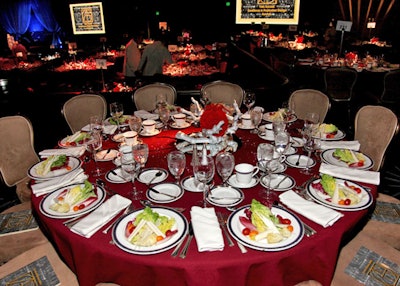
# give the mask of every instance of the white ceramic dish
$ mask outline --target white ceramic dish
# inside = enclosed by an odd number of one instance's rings
[[[271,174],[271,180],[270,185],[268,182],[269,180],[267,175],[263,176],[260,180],[261,185],[265,187],[266,188],[270,187],[272,189],[276,191],[285,191],[290,189],[294,187],[295,185],[295,180],[291,177],[287,175],[283,174]]]
[[[158,203],[169,203],[175,201],[179,199],[183,196],[184,192],[180,185],[173,183],[162,183],[155,185],[148,189],[146,193],[147,198],[153,202]]]
[[[138,177],[138,181],[139,181],[142,183],[147,184],[151,181],[152,184],[155,184],[160,183],[165,180],[168,176],[168,174],[167,170],[160,168],[146,168],[148,169],[143,169],[140,173]],[[160,171],[162,172],[162,175],[157,177],[155,177],[155,174]]]
[[[106,180],[112,183],[116,183],[116,184],[129,182],[131,180],[128,178],[124,178],[124,177],[122,173],[122,169],[120,168],[115,168],[117,169],[110,170],[105,176]],[[112,173],[114,172],[115,174]]]
[[[373,161],[370,157],[366,155],[361,153],[364,156],[365,160],[363,165],[361,166],[350,166],[344,162],[334,157],[333,154],[335,152],[336,148],[334,149],[330,149],[324,150],[321,154],[321,158],[325,163],[337,166],[344,167],[348,167],[354,169],[367,170],[373,167]],[[357,154],[361,152],[352,151]]]
[[[82,163],[80,159],[75,157],[69,157],[68,168],[63,168],[48,172],[45,176],[40,175],[36,172],[36,168],[44,161],[39,162],[31,167],[28,171],[28,176],[33,179],[38,180],[46,180],[51,179],[62,176],[77,169],[81,166]]]
[[[259,180],[259,178],[255,176],[252,178],[249,184],[243,184],[238,182],[236,178],[236,174],[234,174],[227,180],[228,184],[234,187],[241,188],[249,188],[253,187],[258,184]]]
[[[300,155],[300,160],[299,158],[299,154],[295,154],[287,156],[285,161],[287,165],[291,166],[289,167],[300,168],[305,168],[307,167],[307,163],[310,168],[314,166],[315,166],[316,162],[312,157],[308,159],[308,157],[304,155]],[[299,163],[297,166],[296,163],[299,159]]]
[[[233,186],[218,186],[210,190],[209,194],[207,198],[207,201],[213,205],[223,207],[233,206],[237,205],[242,202],[244,198],[244,194],[243,193],[240,189],[232,187]]]

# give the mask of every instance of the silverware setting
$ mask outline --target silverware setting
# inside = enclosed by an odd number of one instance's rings
[[[218,223],[219,221],[220,226],[222,229],[226,239],[227,239],[229,247],[234,246],[234,243],[231,238],[226,227],[226,221],[222,214],[223,213],[218,212],[217,214],[218,218]]]
[[[154,176],[150,179],[148,183],[145,184],[148,186],[150,186],[153,181],[158,177],[159,177],[164,173],[160,170],[158,170],[158,172],[154,174]]]
[[[120,215],[116,217],[114,221],[106,228],[102,231],[103,234],[107,234],[110,229],[117,223],[118,220],[119,222],[119,218],[134,211],[134,208],[132,204],[129,205],[129,206],[125,208],[124,212]]]
[[[149,187],[149,191],[150,190],[155,193],[167,196],[171,198],[175,199],[179,196],[175,196],[167,193],[161,192],[151,187]]]
[[[189,226],[189,234],[186,243],[183,248],[179,256],[179,257],[184,259],[187,255],[188,249],[192,240],[194,235],[193,230],[192,224],[190,221]]]

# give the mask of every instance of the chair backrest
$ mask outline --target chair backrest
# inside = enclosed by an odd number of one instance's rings
[[[141,110],[152,111],[156,109],[157,105],[157,95],[162,94],[166,95],[166,100],[168,104],[173,105],[175,104],[177,97],[177,92],[175,88],[171,85],[166,83],[156,82],[157,83],[152,83],[141,87],[136,90],[133,95],[133,99],[135,106],[137,110]]]
[[[330,101],[328,96],[322,92],[318,90],[312,89],[300,89],[291,93],[289,100],[289,106],[295,113],[298,118],[304,120],[308,112],[315,112],[319,114],[320,122],[324,122],[326,116],[330,108]]]
[[[22,116],[16,115],[18,116],[8,116],[0,118],[0,154],[1,158],[0,163],[0,172],[5,183],[9,187],[17,185],[20,182],[27,178],[27,173],[30,167],[40,161],[34,149],[34,132],[30,120]]]
[[[217,80],[206,84],[202,87],[201,92],[201,96],[207,93],[211,103],[222,103],[232,105],[236,99],[236,101],[239,107],[241,106],[243,100],[244,94],[244,89],[237,84],[221,80]]]
[[[324,75],[324,80],[325,88],[324,92],[329,96],[331,100],[336,101],[350,101],[353,95],[353,90],[357,80],[358,75],[356,70],[351,68],[345,67],[332,67],[325,70]]]
[[[384,88],[381,97],[381,101],[383,104],[388,103],[395,103],[399,104],[400,102],[400,69],[392,71],[391,71],[385,74],[384,79]]]
[[[62,113],[68,125],[73,133],[74,133],[80,130],[90,122],[90,117],[96,115],[103,119],[106,119],[107,111],[107,102],[103,96],[95,94],[81,94],[73,97],[66,101],[63,106]]]
[[[360,151],[365,154],[371,157],[374,163],[372,170],[376,171],[380,170],[383,164],[385,153],[394,136],[398,130],[398,118],[391,110],[383,106],[367,105],[359,109],[355,117],[354,128],[354,139],[360,141]]]

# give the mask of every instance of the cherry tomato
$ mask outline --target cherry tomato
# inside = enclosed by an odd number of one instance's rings
[[[345,199],[344,201],[344,205],[350,205],[351,204],[351,200],[349,199]]]
[[[291,224],[291,220],[286,218],[282,218],[282,219],[281,223],[284,224],[290,225]]]
[[[250,234],[250,229],[249,228],[245,228],[242,230],[242,234],[246,236]]]
[[[167,237],[171,236],[178,232],[177,228],[176,230],[171,231],[173,230],[167,230],[165,234]]]
[[[257,230],[254,230],[250,231],[249,235],[250,239],[254,240],[256,235],[259,233]]]
[[[129,236],[133,231],[135,228],[135,227],[132,221],[129,221],[126,226],[125,231],[125,236],[128,237],[129,237]]]
[[[84,204],[80,204],[78,207],[79,210],[81,210],[85,208],[85,205]]]

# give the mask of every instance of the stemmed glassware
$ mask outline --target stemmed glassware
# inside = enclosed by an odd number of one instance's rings
[[[255,109],[250,110],[250,116],[252,124],[256,127],[250,131],[250,133],[257,134],[258,132],[258,127],[262,120],[262,111],[254,108]]]
[[[235,164],[235,160],[233,154],[229,152],[221,152],[216,155],[215,161],[216,169],[222,180],[222,186],[227,186],[227,181],[231,175],[233,171]]]
[[[134,115],[130,117],[128,122],[130,127],[131,131],[133,131],[137,132],[138,135],[140,131],[142,126],[142,119],[139,117]]]
[[[290,145],[290,136],[287,132],[283,131],[279,131],[281,132],[278,132],[274,135],[275,151],[281,156],[285,153]]]
[[[117,123],[117,127],[118,133],[120,130],[120,119],[123,115],[124,111],[123,106],[122,104],[117,102],[112,102],[114,103],[110,103],[110,115],[111,115],[113,120]]]
[[[251,113],[250,112],[251,107],[255,104],[256,98],[255,93],[253,92],[247,91],[244,96],[243,103],[247,108],[247,113]]]
[[[183,174],[186,166],[186,157],[184,153],[178,150],[175,150],[168,153],[167,158],[167,162],[170,173],[173,175],[176,180],[176,183],[179,184],[181,175]]]
[[[135,180],[140,169],[140,164],[135,161],[133,156],[132,147],[130,146],[125,146],[120,150],[122,151],[121,158],[121,167],[123,174],[125,173],[129,175],[130,180],[132,184],[132,197],[135,201],[136,200],[140,198],[141,192],[137,189],[135,184]]]
[[[159,116],[159,117],[163,124],[163,129],[166,130],[168,129],[168,122],[170,118],[170,111],[168,107],[166,106],[161,106],[158,108]]]
[[[93,159],[95,163],[95,168],[92,172],[92,176],[98,177],[105,173],[104,172],[101,168],[99,168],[97,161],[97,153],[102,147],[102,136],[100,131],[94,131],[90,133],[92,134],[91,135],[87,144],[87,146],[88,150],[92,153]]]
[[[196,180],[200,182],[202,187],[203,187],[203,198],[202,205],[204,208],[207,207],[207,202],[206,200],[208,193],[209,188],[208,183],[213,177],[215,173],[215,166],[213,157],[210,156],[203,153],[203,155],[201,155],[196,159],[193,162],[193,170],[195,177]]]
[[[307,113],[304,121],[303,134],[304,148],[306,152],[307,150],[307,159],[306,168],[301,170],[301,173],[308,175],[311,175],[312,173],[310,169],[310,161],[312,152],[314,151],[320,141],[320,138],[315,138],[314,133],[319,127],[319,115],[316,113],[314,113],[310,112],[312,113]]]
[[[149,148],[147,144],[142,142],[132,146],[132,151],[134,160],[140,165],[140,168],[144,168],[146,163],[148,159],[149,152]]]
[[[267,186],[266,190],[261,193],[262,197],[264,198],[265,202],[268,206],[272,206],[274,202],[277,198],[276,194],[271,190],[270,186],[272,166],[275,165],[274,162],[274,146],[268,143],[260,143],[257,148],[257,158],[260,169],[266,171],[267,173]]]

